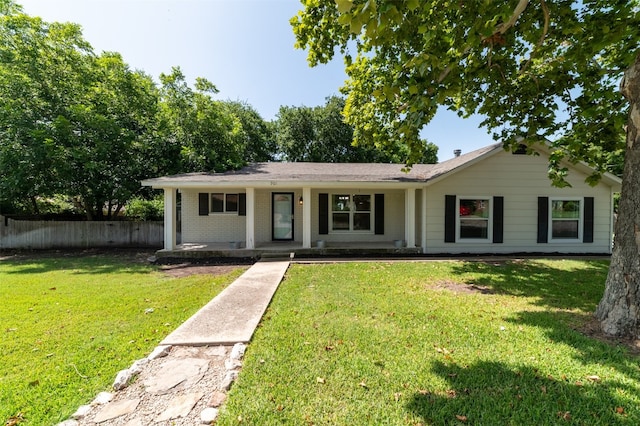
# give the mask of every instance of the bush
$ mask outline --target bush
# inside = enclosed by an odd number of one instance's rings
[[[25,220],[83,220],[87,218],[82,210],[72,199],[62,194],[58,194],[50,197],[35,197],[36,207],[29,199],[11,200],[0,201],[0,214],[11,217],[18,218]]]
[[[159,196],[150,200],[139,198],[135,198],[129,201],[125,208],[124,215],[129,219],[141,221],[161,221],[164,217],[164,202],[162,196]]]

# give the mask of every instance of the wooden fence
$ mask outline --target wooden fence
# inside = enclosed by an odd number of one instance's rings
[[[163,222],[98,221],[37,221],[15,220],[0,215],[0,249],[42,249],[65,248],[97,248],[112,247],[116,248],[133,247],[162,248],[164,239],[163,230]]]

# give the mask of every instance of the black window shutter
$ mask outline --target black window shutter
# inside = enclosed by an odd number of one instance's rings
[[[319,193],[319,234],[323,235],[328,234],[329,226],[329,211],[328,213],[329,205],[329,199],[327,193]]]
[[[549,201],[548,197],[538,197],[538,228],[537,243],[548,243],[548,228],[549,206]]]
[[[201,216],[205,216],[209,214],[209,194],[207,193],[200,193],[198,194],[199,204],[199,215]]]
[[[246,193],[239,193],[238,202],[238,215],[241,216],[246,216]]]
[[[493,217],[493,243],[503,243],[503,232],[504,210],[504,197],[500,196],[494,196],[493,199],[493,210],[494,208]]]
[[[384,213],[385,209],[384,204],[384,194],[375,194],[374,199],[375,205],[374,209],[375,219],[375,224],[374,226],[376,235],[384,235],[384,226],[385,218]]]
[[[594,197],[584,197],[584,205],[583,238],[583,243],[593,243],[594,239]]]
[[[445,209],[444,240],[445,243],[455,243],[456,228],[455,230],[456,222],[456,195],[445,195]]]

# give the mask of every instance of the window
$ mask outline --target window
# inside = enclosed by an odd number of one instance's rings
[[[210,206],[210,212],[213,213],[238,212],[238,194],[212,193],[210,199],[211,199]]]
[[[331,229],[334,231],[371,231],[371,195],[367,194],[359,194],[355,195],[345,194],[333,194],[331,200]]]
[[[469,197],[465,198],[461,197],[458,204],[458,239],[489,240],[490,228],[491,198],[473,198]]]
[[[580,199],[552,199],[550,204],[551,240],[577,240],[581,238],[580,231],[582,229],[581,225],[582,211],[582,204]]]

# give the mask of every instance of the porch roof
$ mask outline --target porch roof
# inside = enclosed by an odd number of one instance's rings
[[[324,163],[302,162],[274,162],[252,163],[239,170],[220,173],[189,173],[144,180],[141,185],[157,188],[171,188],[223,186],[271,186],[275,183],[297,186],[308,186],[332,184],[336,185],[357,183],[358,184],[421,184],[468,165],[487,155],[502,149],[502,143],[497,143],[459,156],[437,164],[416,164],[408,171],[403,171],[404,166],[400,164],[368,163]]]

